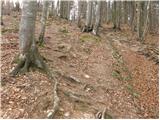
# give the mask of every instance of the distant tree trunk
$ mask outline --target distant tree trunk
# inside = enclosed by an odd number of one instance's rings
[[[96,10],[96,16],[95,14],[96,17],[94,27],[92,33],[95,35],[99,34],[98,33],[98,29],[100,25],[101,13],[101,1],[97,1]]]
[[[66,11],[67,20],[71,19],[70,18],[70,14],[71,6],[71,1],[67,1],[67,13]]]
[[[145,9],[145,17],[146,15],[144,23],[144,28],[141,40],[142,40],[142,43],[144,41],[146,33],[148,32],[149,24],[149,16],[150,4],[150,0],[148,1],[147,2]]]
[[[107,15],[106,19],[107,23],[109,23],[111,19],[111,14],[110,1],[107,1]]]
[[[47,16],[48,2],[49,1],[43,1],[43,7],[41,19],[41,29],[39,37],[39,43],[40,45],[43,44],[44,40],[45,29]]]
[[[114,1],[113,5],[112,16],[113,25],[113,29],[118,30],[120,30],[120,26],[121,16],[121,1]]]
[[[77,25],[80,29],[81,25],[81,9],[82,1],[78,1],[78,14],[77,21]]]
[[[96,2],[94,0],[92,3],[92,7],[91,20],[91,25],[90,25],[93,30],[93,24],[94,26],[96,15],[95,17],[96,6]]]
[[[19,47],[20,45],[20,50],[19,61],[17,65],[11,73],[12,76],[14,76],[18,74],[19,73],[24,73],[28,71],[30,67],[36,67],[42,70],[47,71],[47,68],[42,58],[39,53],[35,43],[34,35],[35,31],[35,26],[37,3],[38,2],[34,1],[26,0],[28,1],[23,1],[22,15],[20,25],[20,29],[19,36],[20,42]]]
[[[124,23],[127,24],[128,24],[128,4],[130,1],[129,2],[127,1],[122,2],[124,3]]]
[[[117,18],[116,16],[117,20],[117,29],[120,30],[121,28],[120,29],[121,19],[121,1],[117,1],[118,4],[117,5],[118,8],[117,13]]]
[[[1,20],[1,25],[4,25],[3,20],[3,13],[4,15],[3,11],[4,7],[3,9],[4,1],[0,1],[1,3],[1,7],[0,5],[1,9],[1,16],[0,14]]]
[[[4,15],[10,15],[11,9],[10,3],[11,5],[10,1],[7,0],[5,5],[4,6]]]
[[[47,20],[49,17],[53,18],[54,14],[54,1],[48,1],[48,4],[51,4],[51,7],[48,8],[48,15]]]
[[[16,3],[16,11],[20,12],[20,5],[18,1]]]
[[[88,1],[87,6],[86,20],[85,25],[82,31],[83,32],[88,32],[92,31],[93,27],[91,24],[92,14],[92,6],[93,2],[92,1]]]
[[[136,15],[136,3],[133,1],[132,0],[130,5],[131,9],[131,11],[130,15],[131,13],[130,18],[131,16],[130,21],[130,26],[132,31],[134,32],[136,27],[135,25]]]
[[[137,26],[138,38],[142,43],[144,40],[144,38],[148,29],[149,17],[149,13],[150,1],[139,1],[138,6],[138,13]]]

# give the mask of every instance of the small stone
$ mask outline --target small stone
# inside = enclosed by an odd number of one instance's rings
[[[66,112],[64,115],[65,117],[69,117],[70,116],[70,112]]]
[[[83,76],[86,78],[90,78],[90,76],[86,74]]]
[[[63,108],[59,108],[59,111],[63,112],[65,110]]]

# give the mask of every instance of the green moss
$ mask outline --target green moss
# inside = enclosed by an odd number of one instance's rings
[[[133,86],[129,85],[125,86],[127,87],[127,89],[132,96],[136,97],[140,97],[140,94],[134,90]]]
[[[112,76],[117,79],[119,80],[123,80],[123,78],[118,70],[114,70],[112,73]]]
[[[101,41],[100,37],[89,34],[85,34],[80,36],[80,40],[83,42],[88,41],[93,41],[100,42]]]

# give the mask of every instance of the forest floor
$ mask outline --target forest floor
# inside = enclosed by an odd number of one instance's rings
[[[58,75],[58,96],[60,99],[59,109],[54,117],[55,118],[101,118],[103,115],[106,118],[159,118],[158,69],[158,65],[151,58],[141,54],[145,47],[151,45],[158,48],[158,35],[152,35],[148,36],[145,44],[142,44],[136,40],[134,35],[131,34],[127,28],[120,31],[115,32],[110,25],[104,25],[100,30],[100,37],[96,37],[88,33],[81,33],[79,28],[74,24],[61,19],[54,20],[48,19],[47,24],[45,38],[45,44],[39,48],[40,54],[46,58],[46,62],[52,70],[60,71],[63,75]],[[4,26],[2,26],[1,57],[1,118],[46,118],[53,106],[54,97],[53,92],[54,82],[49,79],[46,75],[38,71],[30,71],[24,75],[20,75],[16,77],[10,77],[9,73],[16,64],[12,62],[19,51],[18,46],[19,39],[18,36],[19,24],[20,20],[19,16],[13,14],[10,16],[4,16]],[[37,18],[36,27],[36,37],[37,39],[40,29],[40,25],[39,18]]]

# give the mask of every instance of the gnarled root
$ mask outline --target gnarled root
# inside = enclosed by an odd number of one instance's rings
[[[15,76],[19,73],[25,74],[23,73],[28,72],[31,67],[34,68],[34,67],[39,69],[43,71],[47,74],[49,75],[50,73],[47,66],[44,62],[42,56],[40,56],[39,52],[38,54],[38,49],[35,47],[31,47],[31,49],[25,54],[24,55],[20,54],[17,66],[16,66],[10,74],[11,76]]]
[[[89,27],[85,25],[82,29],[82,32],[91,32],[93,30],[93,26]]]
[[[57,111],[58,111],[60,100],[57,94],[57,87],[58,83],[57,79],[55,79],[54,90],[54,105],[52,110],[48,113],[47,118],[52,119]]]

